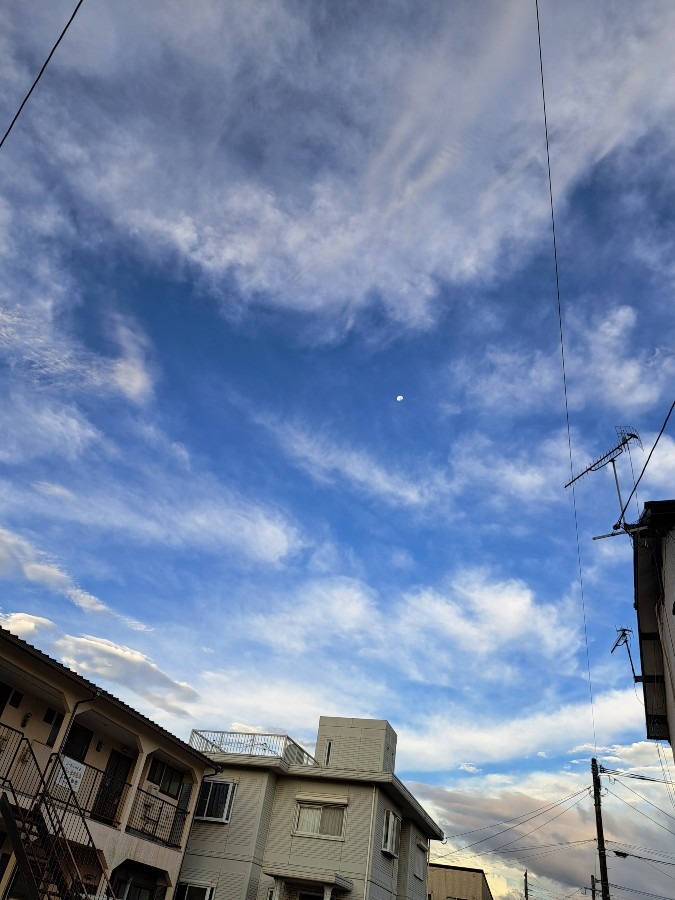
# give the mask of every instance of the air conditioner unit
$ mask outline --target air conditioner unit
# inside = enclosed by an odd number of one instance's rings
[[[148,788],[148,792],[154,794],[158,794],[159,790],[159,786],[155,784],[150,784]]]

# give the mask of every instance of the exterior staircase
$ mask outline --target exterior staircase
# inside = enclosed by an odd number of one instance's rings
[[[52,754],[44,771],[40,767],[30,744],[23,734],[6,726],[0,726],[0,813],[11,842],[25,894],[32,900],[115,900],[108,877],[59,755]]]

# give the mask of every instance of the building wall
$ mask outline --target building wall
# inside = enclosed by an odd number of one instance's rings
[[[394,773],[397,735],[387,720],[358,719],[322,716],[320,720],[315,752],[317,761],[323,766],[361,771],[378,772],[378,771]],[[326,763],[329,740],[331,744],[329,757]]]
[[[478,870],[458,867],[442,866],[431,864],[428,870],[428,886],[427,891],[432,900],[475,900],[492,900],[491,892],[484,874],[482,870]]]
[[[370,874],[369,896],[370,900],[388,900],[397,894],[398,885],[399,858],[391,856],[382,852],[384,819],[386,810],[391,810],[401,819],[401,809],[380,789],[376,789],[375,798],[375,812],[373,820],[372,855]]]
[[[675,529],[661,540],[661,549],[663,569],[664,601],[657,602],[656,611],[659,632],[661,639],[664,667],[666,712],[672,735],[675,712],[675,619],[673,613],[673,606],[675,602]]]
[[[328,872],[339,873],[355,882],[350,897],[354,900],[363,900],[370,845],[370,826],[372,810],[372,787],[368,785],[350,784],[345,782],[295,778],[283,778],[278,782],[264,859],[265,867],[284,866],[323,876]],[[306,802],[333,802],[338,805],[346,801],[343,838],[315,835],[309,836],[296,833],[299,800]],[[269,879],[266,886],[272,886]]]
[[[256,896],[261,872],[262,859],[276,786],[276,775],[268,770],[252,768],[248,769],[225,768],[212,780],[235,782],[236,790],[229,824],[194,820],[180,875],[181,882],[212,886],[214,890],[214,900],[249,900]]]

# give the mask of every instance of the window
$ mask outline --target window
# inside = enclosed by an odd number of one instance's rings
[[[230,782],[212,781],[204,781],[201,786],[194,817],[227,823],[230,819],[235,791],[235,784]]]
[[[183,883],[178,884],[175,895],[176,900],[210,900],[213,893],[213,887],[204,885],[198,885]]]
[[[63,722],[64,716],[62,713],[56,713],[51,723],[52,726],[46,741],[46,745],[49,747],[53,747]]]
[[[415,851],[414,876],[420,879],[424,879],[425,877],[427,866],[427,847],[418,843]]]
[[[400,843],[400,829],[401,819],[391,810],[385,810],[383,831],[382,848],[382,852],[398,858]]]
[[[23,699],[23,694],[15,690],[12,694],[9,700],[9,706],[15,708],[19,708],[21,703]]]
[[[332,740],[328,739],[326,743],[325,755],[325,759],[324,766],[330,766],[330,761],[332,749]]]
[[[296,832],[302,834],[341,838],[343,834],[345,811],[344,806],[299,804],[297,817]]]
[[[83,726],[76,722],[72,723],[65,742],[62,749],[64,755],[81,762],[85,760],[93,734],[91,730]]]
[[[161,760],[153,757],[147,778],[148,781],[159,786],[159,791],[175,799],[178,797],[182,783],[183,776],[181,772]]]

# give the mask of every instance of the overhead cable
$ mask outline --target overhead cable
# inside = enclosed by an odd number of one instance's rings
[[[0,147],[1,149],[19,117],[23,109],[40,79],[58,46],[69,28],[84,0],[79,0],[73,12],[42,66],[30,89],[23,100],[7,129],[0,141]]]

